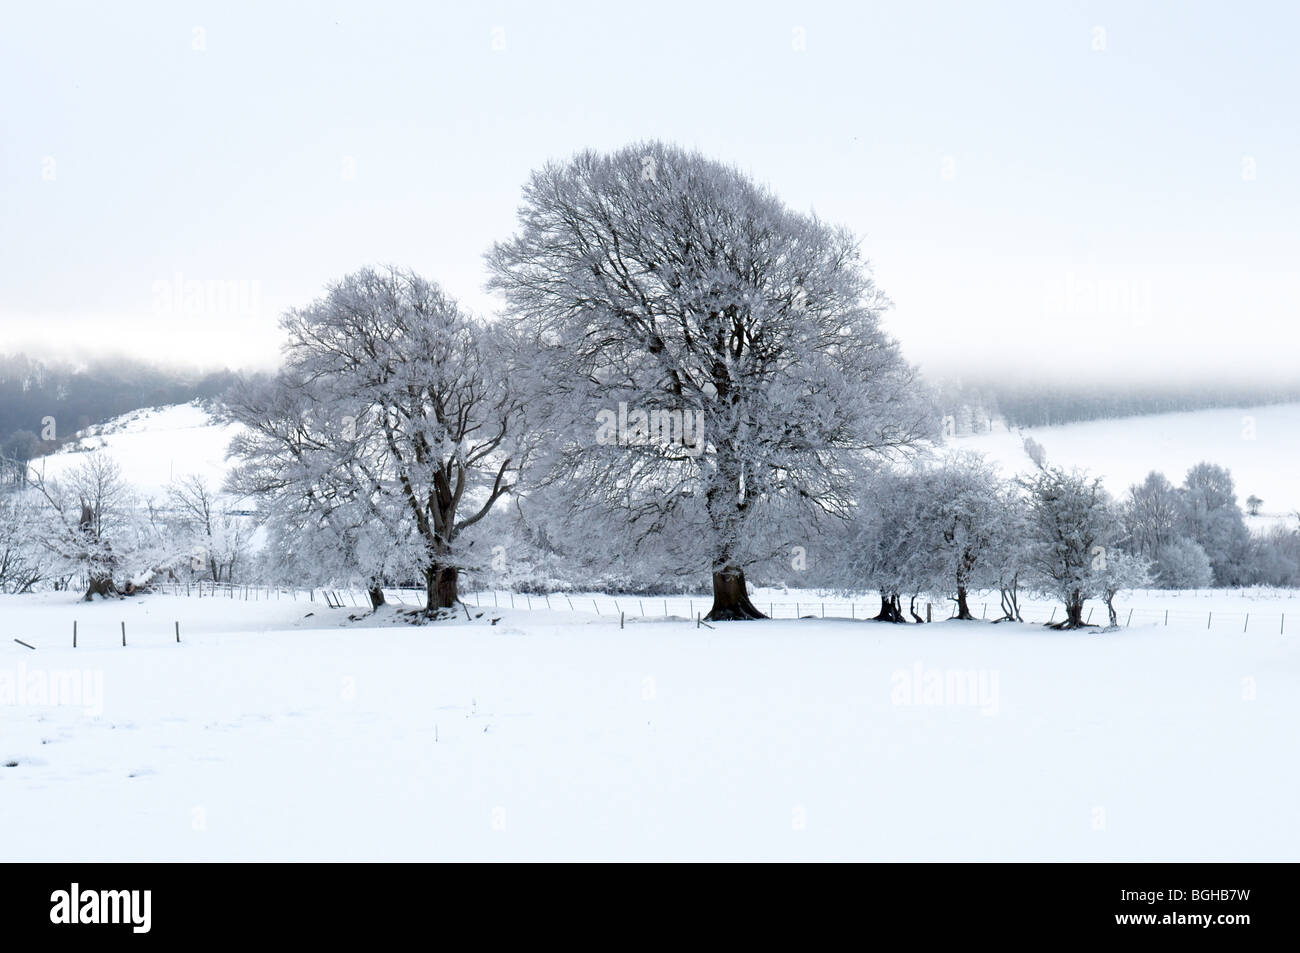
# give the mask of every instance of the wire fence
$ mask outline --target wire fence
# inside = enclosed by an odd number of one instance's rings
[[[483,590],[462,594],[462,603],[475,608],[580,612],[627,621],[695,620],[708,613],[712,601],[710,596],[623,596],[561,593],[539,594],[499,590]],[[1186,601],[1211,594],[1224,596],[1225,590],[1171,592],[1151,590],[1142,592],[1149,598],[1160,595],[1180,603],[1177,607],[1157,608],[1117,604],[1117,624],[1122,627],[1202,624],[1210,631],[1286,633],[1286,612],[1273,610],[1229,612],[1189,607]],[[295,601],[319,603],[330,608],[371,608],[369,592],[351,588],[303,589],[204,582],[187,584],[175,583],[162,588],[174,595],[244,601]],[[813,596],[806,600],[783,601],[754,599],[754,605],[773,619],[800,619],[815,618],[866,621],[879,614],[880,598],[824,599]],[[1026,623],[1049,624],[1063,618],[1062,606],[1032,599],[1020,603],[1020,619]],[[905,617],[937,622],[953,617],[954,604],[918,601],[914,606],[903,604]],[[427,605],[423,588],[383,587],[385,601],[398,606],[422,609]],[[976,619],[994,621],[1005,615],[995,592],[991,599],[973,598],[968,605]],[[1085,608],[1085,623],[1103,625],[1109,621],[1105,605],[1097,602]],[[1255,595],[1266,599],[1296,598],[1296,590],[1269,590],[1267,595],[1243,589],[1240,596]],[[1300,616],[1299,608],[1293,615],[1293,627]]]

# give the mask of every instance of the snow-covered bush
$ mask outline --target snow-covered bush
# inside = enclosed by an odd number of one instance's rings
[[[1154,562],[1155,584],[1166,589],[1198,589],[1210,586],[1213,580],[1213,572],[1209,558],[1204,549],[1197,542],[1185,537],[1178,537],[1158,548]]]

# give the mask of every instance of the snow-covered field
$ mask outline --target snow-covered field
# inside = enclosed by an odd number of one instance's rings
[[[475,617],[423,628],[282,593],[268,601],[167,595],[83,605],[64,593],[0,597],[0,860],[462,859],[1300,860],[1300,648],[1300,591],[1137,592],[1121,599],[1119,631],[1052,632],[1037,625],[944,622],[908,627],[860,621],[878,610],[875,597],[760,589],[753,600],[776,621],[698,627],[690,618],[707,608],[707,598],[471,593]],[[1175,481],[1202,459],[1231,467],[1240,497],[1261,495],[1268,522],[1300,507],[1300,404],[1075,424],[1029,431],[1056,463],[1089,467],[1118,495],[1154,467]],[[130,414],[82,443],[107,450],[144,497],[162,495],[170,479],[197,472],[219,485],[233,428],[215,427],[201,408],[189,405]],[[953,446],[985,452],[1009,475],[1029,468],[1018,432],[954,439]],[[1023,614],[1032,623],[1060,616],[1051,602],[1028,601]],[[975,614],[997,616],[997,597],[973,596]],[[67,451],[45,461],[51,475],[81,459]],[[1091,602],[1092,622],[1105,621],[1105,607]]]
[[[103,451],[121,467],[123,479],[133,487],[143,499],[162,499],[171,481],[191,475],[202,476],[211,486],[220,487],[230,466],[225,457],[229,444],[240,428],[236,425],[218,425],[197,402],[133,412],[88,430],[83,434],[78,446],[69,447],[33,463],[49,477],[57,477],[84,461],[84,452]]]
[[[1180,618],[1113,631],[1054,632],[1030,625],[946,622],[912,627],[821,618],[697,627],[693,621],[603,615],[558,609],[484,609],[479,619],[415,628],[286,597],[260,602],[166,596],[79,605],[66,594],[0,597],[0,798],[5,808],[2,860],[456,859],[1300,860],[1300,744],[1300,635],[1254,624],[1246,631]],[[1295,592],[1256,599],[1223,593],[1182,596],[1181,604],[1221,615],[1285,611]]]
[[[948,439],[952,447],[981,452],[997,464],[1007,477],[1033,468],[1023,449],[1023,437],[1030,436],[1043,445],[1050,463],[1084,468],[1100,477],[1111,494],[1121,497],[1132,484],[1141,482],[1151,470],[1160,470],[1176,485],[1181,483],[1188,469],[1203,460],[1230,468],[1234,478],[1239,506],[1252,494],[1264,500],[1260,517],[1250,521],[1255,528],[1282,521],[1294,526],[1294,514],[1300,510],[1300,404],[1292,403],[1249,408],[1214,409],[1094,421],[1009,431],[999,423],[991,433]]]

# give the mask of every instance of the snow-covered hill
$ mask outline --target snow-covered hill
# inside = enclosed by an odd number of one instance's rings
[[[1252,494],[1264,500],[1260,518],[1247,520],[1259,529],[1273,522],[1291,520],[1300,508],[1300,402],[1241,409],[1213,409],[1011,430],[997,429],[990,433],[948,439],[948,446],[982,452],[1008,476],[1034,468],[1023,448],[1023,437],[1031,437],[1044,447],[1049,464],[1083,467],[1101,478],[1113,495],[1122,496],[1132,484],[1140,482],[1151,470],[1160,470],[1177,486],[1191,466],[1205,460],[1231,469],[1240,506]]]
[[[81,463],[86,452],[101,450],[110,455],[122,468],[124,478],[145,498],[161,498],[172,479],[193,475],[203,476],[214,489],[220,487],[230,466],[225,457],[228,446],[239,426],[218,424],[198,402],[136,411],[85,431],[78,442],[34,463],[37,470],[43,467],[48,477],[57,477]]]

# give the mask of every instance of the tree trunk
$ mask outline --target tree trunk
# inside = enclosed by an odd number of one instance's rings
[[[1109,619],[1109,625],[1112,627],[1117,627],[1117,613],[1113,603],[1113,596],[1106,599],[1106,603]]]
[[[906,621],[903,616],[901,608],[901,596],[882,591],[881,596],[881,608],[874,620],[895,623],[902,623]]]
[[[1003,621],[1011,621],[1024,622],[1019,609],[1017,592],[1013,581],[1011,588],[1004,587],[1000,588],[1000,595],[1003,612]]]
[[[1084,626],[1083,615],[1083,602],[1081,600],[1070,603],[1067,607],[1067,616],[1068,628],[1075,628]]]
[[[965,586],[958,586],[956,591],[958,611],[955,618],[961,620],[973,620],[974,618],[969,609],[968,604],[968,593]]]
[[[729,621],[752,620],[767,618],[752,603],[748,596],[743,569],[735,566],[726,566],[712,573],[713,593],[713,604],[705,618],[711,621]]]
[[[916,612],[916,602],[917,596],[913,595],[910,600],[909,611],[916,623],[920,624],[926,621]]]
[[[458,568],[454,566],[435,565],[426,570],[426,615],[432,615],[441,609],[456,607],[458,600]]]
[[[89,579],[88,589],[82,600],[91,603],[95,594],[105,598],[118,594],[112,580],[111,576],[100,576],[92,575]]]
[[[1084,601],[1082,595],[1076,591],[1066,603],[1066,618],[1050,626],[1052,628],[1061,630],[1081,628],[1086,626],[1083,617]]]
[[[369,598],[373,609],[377,609],[385,604],[386,600],[382,588],[376,585],[372,585],[368,590]]]

